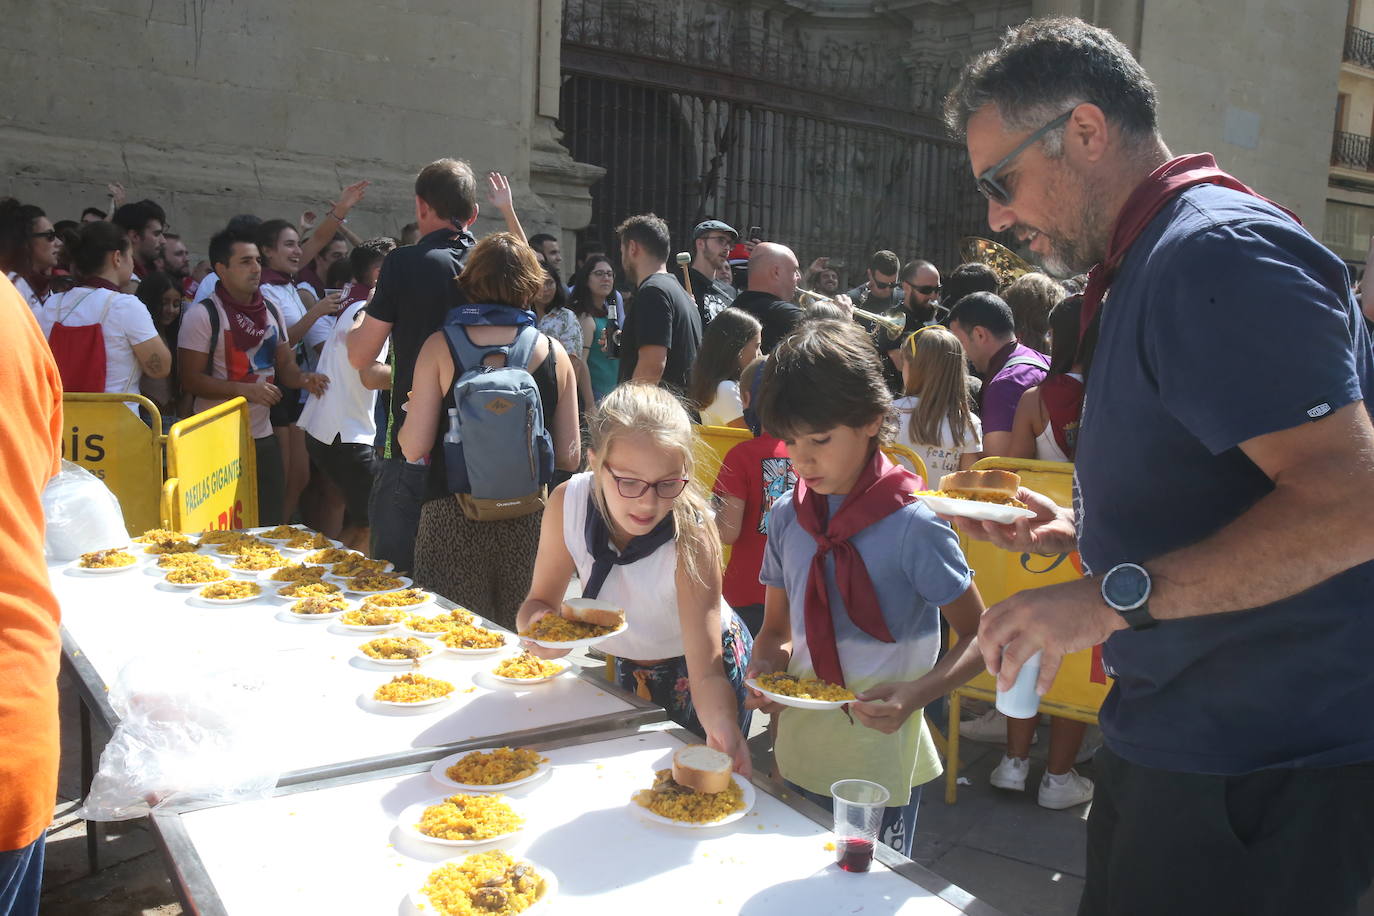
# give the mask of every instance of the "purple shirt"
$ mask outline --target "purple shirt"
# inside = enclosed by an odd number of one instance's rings
[[[984,436],[991,432],[1008,432],[1012,431],[1015,412],[1021,398],[1025,391],[1040,384],[1047,375],[1048,357],[1018,342],[1013,349],[1006,366],[991,379],[986,381],[982,399],[983,407],[981,416]],[[1011,364],[1019,358],[1035,359],[1039,365]]]

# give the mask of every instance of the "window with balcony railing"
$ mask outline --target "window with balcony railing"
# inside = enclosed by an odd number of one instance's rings
[[[1354,63],[1365,68],[1374,69],[1374,33],[1351,26],[1346,29],[1346,38],[1343,55],[1343,60]]]
[[[1334,131],[1331,159],[1331,165],[1350,169],[1367,171],[1371,170],[1371,137],[1340,131]]]

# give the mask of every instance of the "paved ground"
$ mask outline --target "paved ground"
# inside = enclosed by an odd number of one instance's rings
[[[1034,787],[1044,766],[1034,760],[1027,793],[1008,793],[990,788],[986,779],[1000,758],[1000,748],[963,740],[961,766],[971,785],[961,786],[957,805],[944,804],[942,782],[932,783],[922,800],[913,858],[1011,916],[1073,916],[1082,885],[1087,805],[1065,811],[1049,811],[1036,805]],[[182,913],[152,834],[141,820],[101,826],[102,871],[90,876],[85,863],[85,823],[74,817],[80,792],[79,731],[76,694],[64,682],[62,707],[63,757],[55,822],[48,834],[47,866],[42,911],[45,916],[169,916]],[[767,750],[767,736],[757,721],[750,742],[757,754]],[[1364,899],[1358,916],[1374,916],[1373,892]],[[1033,753],[1040,754],[1048,742],[1044,734]],[[1091,777],[1092,765],[1086,764],[1079,770]],[[108,737],[97,733],[97,743]]]

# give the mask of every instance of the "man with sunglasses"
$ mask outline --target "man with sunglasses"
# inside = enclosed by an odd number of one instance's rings
[[[888,250],[875,251],[870,259],[866,281],[848,292],[848,297],[856,307],[877,313],[886,312],[901,304],[903,296],[898,278],[901,265],[896,253]]]
[[[1096,791],[1088,822],[1086,882],[1079,916],[1352,913],[1374,877],[1374,531],[1374,430],[1368,404],[1374,393],[1374,350],[1349,290],[1346,267],[1292,216],[1219,169],[1209,154],[1174,157],[1159,134],[1155,87],[1130,51],[1110,33],[1073,18],[1030,20],[1007,31],[999,46],[970,62],[946,101],[946,122],[964,140],[993,232],[1013,232],[1057,274],[1092,270],[1082,307],[1082,327],[1095,343],[1077,439],[1074,506],[1061,506],[1023,487],[1018,496],[1035,514],[1012,525],[959,521],[968,534],[1025,555],[1079,552],[1086,577],[1015,594],[986,610],[979,627],[979,649],[1004,690],[1035,655],[1041,694],[1052,685],[1065,654],[1100,645],[1103,668],[1115,680],[1098,716],[1106,742],[1093,762]]]
[[[686,272],[690,280],[690,292],[697,305],[703,327],[735,300],[738,291],[728,282],[716,278],[719,271],[729,267],[727,258],[739,235],[729,224],[717,219],[709,219],[697,224],[693,231],[693,259]]]

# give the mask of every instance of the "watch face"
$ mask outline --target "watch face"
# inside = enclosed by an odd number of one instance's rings
[[[1104,582],[1104,593],[1109,603],[1120,609],[1131,609],[1137,606],[1148,596],[1149,580],[1147,573],[1141,567],[1131,564],[1117,567],[1110,571]]]

